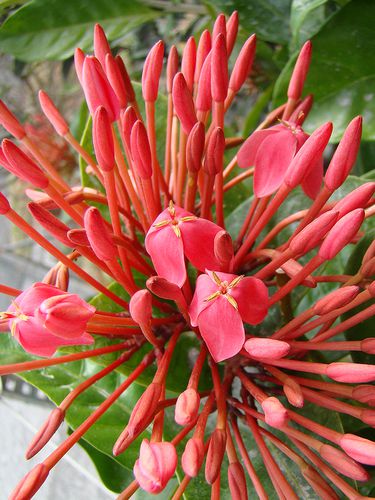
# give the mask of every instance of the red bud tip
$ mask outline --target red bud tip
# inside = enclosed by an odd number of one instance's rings
[[[312,45],[310,41],[307,41],[303,46],[300,52],[295,65],[290,81],[287,94],[290,99],[298,100],[301,96],[306,78],[309,69],[311,58],[312,49]]]
[[[182,392],[179,396],[176,403],[175,410],[175,420],[177,424],[184,426],[188,425],[193,422],[197,417],[199,409],[200,401],[200,397],[198,393],[195,389],[189,388]]]
[[[185,448],[181,458],[181,465],[184,472],[190,477],[196,477],[198,474],[203,462],[205,454],[205,449],[203,441],[200,439],[193,437],[187,441]]]
[[[173,81],[172,95],[174,108],[176,114],[180,121],[185,134],[189,134],[191,130],[197,121],[192,94],[189,89],[183,74],[179,71],[176,75]]]
[[[40,488],[47,478],[49,473],[49,469],[42,463],[35,466],[20,482],[10,495],[8,500],[29,500]]]
[[[346,476],[358,481],[364,481],[368,480],[369,476],[365,469],[362,466],[342,452],[343,451],[337,449],[330,445],[325,444],[320,447],[319,452],[323,459],[325,460],[339,472]]]
[[[103,261],[110,261],[116,258],[117,254],[117,250],[112,240],[110,233],[100,212],[96,207],[89,207],[84,214],[84,225],[89,242],[96,256]]]
[[[127,101],[131,103],[135,102],[136,98],[134,89],[132,84],[124,62],[121,56],[117,55],[115,58],[116,63],[120,71],[122,78],[126,91]]]
[[[228,469],[228,482],[232,500],[247,500],[248,498],[246,480],[243,468],[239,462],[234,462],[229,464]]]
[[[9,166],[4,165],[2,166],[24,181],[28,182],[41,189],[47,188],[49,184],[49,180],[40,168],[19,148],[13,143],[7,139],[4,139],[2,143],[2,149]]]
[[[236,61],[233,69],[231,75],[229,83],[229,88],[236,94],[242,86],[249,74],[252,66],[255,54],[256,46],[256,35],[254,34],[250,36],[241,49]]]
[[[278,340],[267,338],[255,338],[255,337],[246,341],[244,345],[245,350],[250,354],[250,356],[256,359],[262,358],[267,359],[280,359],[284,357],[289,353],[290,349],[290,345],[286,342]]]
[[[209,30],[204,30],[201,35],[199,41],[197,50],[196,61],[195,71],[194,78],[194,83],[198,83],[202,68],[203,64],[211,50],[211,36]]]
[[[69,127],[67,123],[60,113],[51,99],[45,91],[41,90],[39,92],[39,101],[42,109],[44,113],[59,135],[64,136],[69,132]]]
[[[327,376],[334,380],[339,382],[350,383],[363,383],[370,382],[375,380],[375,365],[353,363],[339,362],[328,364],[325,372]]]
[[[4,102],[0,99],[0,122],[3,127],[11,134],[17,139],[21,140],[25,137],[26,133],[22,125],[15,116],[8,108]]]
[[[131,132],[134,125],[138,119],[137,114],[133,107],[132,106],[128,106],[125,111],[122,112],[121,117],[122,131],[124,139],[129,150],[129,152],[131,147],[130,142]]]
[[[353,240],[360,228],[365,216],[365,213],[363,209],[356,209],[341,218],[332,228],[323,242],[319,250],[318,255],[325,260],[330,260],[334,257],[348,244]]]
[[[169,53],[167,62],[166,79],[167,92],[170,94],[172,92],[173,80],[178,71],[179,65],[179,58],[177,49],[175,45],[172,45],[172,46]]]
[[[316,163],[317,159],[321,157],[328,142],[332,132],[333,127],[331,122],[327,122],[314,131],[302,146],[292,160],[289,166],[284,180],[285,184],[291,188],[294,188],[301,183],[310,170]]]
[[[352,301],[356,297],[360,290],[358,286],[351,285],[353,286],[345,286],[336,290],[335,290],[316,302],[316,303],[313,307],[314,313],[321,316],[337,309],[346,305]]]
[[[143,97],[146,102],[152,102],[156,101],[158,93],[159,82],[163,64],[164,50],[164,44],[161,40],[152,47],[148,54],[144,64],[142,76],[142,91]]]
[[[226,19],[224,14],[220,13],[217,17],[214,24],[212,31],[212,40],[215,40],[218,35],[221,34],[226,38]]]
[[[76,48],[74,54],[74,63],[77,76],[80,83],[82,86],[82,76],[83,66],[85,58],[85,54],[84,53],[80,48]]]
[[[263,410],[265,415],[265,420],[267,424],[273,427],[278,428],[282,427],[287,424],[288,420],[288,414],[285,408],[276,397],[267,397],[261,404]]]
[[[202,159],[204,150],[205,142],[205,125],[201,122],[197,122],[191,129],[187,140],[186,153],[186,163],[188,171],[192,173],[195,173],[199,171],[202,165]]]
[[[207,56],[202,66],[199,79],[196,100],[195,104],[198,111],[206,112],[210,110],[212,105],[211,84],[211,65],[212,53],[210,52]]]
[[[330,211],[323,214],[318,217],[305,227],[302,231],[292,238],[289,248],[293,253],[295,255],[301,255],[306,253],[318,245],[327,233],[334,225],[338,218],[338,212],[334,211]]]
[[[339,212],[340,217],[342,217],[348,213],[358,208],[365,208],[368,203],[375,192],[375,182],[369,182],[362,185],[351,192],[341,200],[335,205],[334,210]]]
[[[217,233],[214,239],[214,253],[217,260],[224,266],[229,266],[234,256],[234,251],[232,239],[230,235],[227,231],[223,230]]]
[[[367,439],[351,434],[345,434],[340,440],[340,445],[345,452],[351,457],[355,460],[363,464],[370,465],[375,465],[375,443]]]
[[[50,414],[46,421],[42,426],[32,441],[27,449],[26,454],[26,459],[29,459],[36,455],[45,445],[51,438],[57,430],[63,421],[66,413],[57,406]]]
[[[238,31],[239,23],[239,19],[238,12],[234,11],[229,18],[226,24],[226,36],[227,50],[228,58],[232,52],[236,39]]]
[[[375,386],[369,385],[361,385],[354,388],[352,393],[352,397],[360,402],[368,405],[372,407],[375,407]]]
[[[111,123],[107,111],[103,106],[99,106],[96,110],[93,119],[93,125],[92,132],[95,154],[100,168],[104,171],[108,172],[113,170],[115,164],[113,135]]]
[[[9,202],[3,193],[0,192],[0,215],[5,215],[11,208]]]
[[[85,229],[71,229],[67,234],[68,239],[75,245],[81,246],[85,246],[89,247],[90,246],[90,242],[87,236]]]
[[[217,478],[220,472],[224,456],[226,445],[226,432],[222,429],[216,428],[212,434],[210,438],[208,450],[206,459],[205,472],[205,476],[206,480],[209,484],[213,484]]]
[[[181,64],[181,71],[184,76],[187,86],[190,92],[193,92],[194,77],[196,61],[196,54],[197,50],[195,40],[193,36],[191,36],[186,43],[183,52]]]
[[[329,165],[324,178],[324,182],[327,188],[332,192],[336,190],[346,179],[356,160],[357,154],[359,149],[362,131],[362,116],[358,116],[351,121],[346,129]]]
[[[182,293],[180,288],[175,284],[171,282],[166,279],[159,276],[153,276],[147,280],[146,284],[148,289],[157,296],[164,299],[169,300],[174,300],[174,301],[178,300],[182,297]]]
[[[111,50],[107,38],[103,29],[99,24],[95,24],[94,31],[94,52],[95,56],[100,62],[104,70],[105,64],[106,55],[109,54],[111,55]]]
[[[128,98],[127,97],[127,89],[121,72],[118,64],[115,58],[111,54],[107,54],[105,60],[105,72],[109,82],[115,93],[118,99],[119,103],[121,109],[125,109],[127,105]]]
[[[84,61],[82,71],[82,85],[86,99],[91,115],[94,116],[96,109],[100,106],[105,107],[111,122],[117,120],[119,116],[119,102],[98,60],[92,56],[87,56]]]
[[[146,129],[143,123],[139,120],[137,120],[132,129],[130,137],[131,154],[133,159],[135,171],[137,175],[143,179],[149,179],[152,175],[152,160],[151,151]]]
[[[216,102],[224,102],[228,91],[228,60],[226,44],[226,39],[223,34],[219,34],[214,40],[213,43],[211,61],[211,91],[212,99]]]
[[[31,214],[36,221],[45,229],[52,235],[62,243],[68,247],[72,247],[72,243],[67,236],[67,232],[71,229],[59,219],[53,215],[47,210],[38,204],[39,203],[31,202],[28,205],[28,209]]]
[[[152,314],[152,297],[149,291],[145,289],[143,289],[136,292],[131,298],[129,304],[129,309],[131,317],[139,324],[147,324],[150,322]]]
[[[223,167],[223,160],[225,148],[225,137],[223,131],[220,127],[216,127],[213,131],[209,139],[206,153],[203,165],[203,169],[208,175],[213,176],[217,175],[221,171]]]

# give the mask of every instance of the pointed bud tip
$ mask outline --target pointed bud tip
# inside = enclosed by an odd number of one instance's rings
[[[250,356],[256,359],[258,358],[271,359],[280,359],[284,357],[289,353],[290,349],[290,345],[286,342],[278,340],[267,338],[251,338],[245,342],[244,347],[246,351],[250,354]]]

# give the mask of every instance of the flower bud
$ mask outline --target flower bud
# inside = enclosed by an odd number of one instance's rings
[[[69,231],[68,230],[67,236],[69,240],[70,241],[75,245],[81,246],[85,246],[90,247],[90,242],[87,236],[86,230],[84,229],[73,229]]]
[[[117,254],[117,250],[104,220],[99,211],[96,207],[89,207],[84,214],[84,225],[89,242],[96,256],[103,261],[110,261],[116,258]]]
[[[115,164],[114,149],[114,145],[111,122],[110,122],[108,114],[106,110],[103,106],[99,106],[96,110],[93,119],[93,123],[92,134],[95,154],[100,168],[104,171],[108,172],[112,170]]]
[[[219,34],[213,40],[211,63],[211,91],[212,99],[216,102],[224,102],[228,91],[228,60],[225,35]]]
[[[44,113],[56,131],[59,135],[64,136],[69,132],[69,127],[67,123],[47,93],[40,89],[39,94],[39,101],[42,109]]]
[[[375,192],[375,182],[369,182],[362,185],[351,192],[336,204],[334,208],[335,211],[339,212],[340,218],[347,214],[355,209],[361,208],[365,208],[368,203]]]
[[[359,230],[365,216],[364,209],[356,209],[341,218],[332,228],[323,242],[319,250],[318,255],[325,260],[330,260],[338,254],[345,246],[351,242]]]
[[[215,40],[218,35],[221,34],[226,38],[226,19],[224,14],[220,13],[217,17],[214,24],[212,31],[212,40]]]
[[[230,235],[227,231],[223,230],[217,233],[214,239],[214,253],[217,260],[224,266],[229,266],[233,258],[234,254],[233,244],[232,239]]]
[[[209,30],[204,30],[201,35],[198,44],[196,59],[196,62],[194,78],[195,83],[198,83],[202,68],[203,65],[211,49],[211,36]]]
[[[375,354],[375,338],[368,338],[363,340],[362,340],[360,344],[361,348],[361,351],[366,353],[369,354]]]
[[[285,408],[276,397],[267,397],[261,404],[263,410],[265,415],[265,420],[267,424],[273,427],[278,428],[282,427],[287,424],[288,418],[288,414]]]
[[[143,123],[139,120],[137,120],[132,129],[130,137],[131,154],[133,159],[135,172],[141,179],[149,179],[152,175],[152,160],[151,151],[146,129]]]
[[[196,45],[195,40],[192,35],[187,41],[184,48],[181,63],[181,71],[185,79],[188,88],[191,93],[193,91],[194,77],[196,59]]]
[[[214,128],[210,137],[208,141],[207,149],[203,165],[203,169],[208,175],[213,176],[217,175],[221,171],[223,167],[223,160],[225,148],[225,139],[223,130],[219,127]]]
[[[129,309],[131,317],[140,325],[149,323],[151,319],[152,313],[152,297],[149,291],[145,289],[143,289],[136,292],[131,298],[129,304]]]
[[[175,112],[178,117],[180,121],[185,134],[189,134],[191,130],[196,123],[197,119],[194,107],[194,104],[191,92],[188,87],[183,75],[180,71],[174,78],[172,91],[173,103]]]
[[[294,188],[301,183],[304,178],[309,174],[312,167],[316,165],[317,159],[321,157],[328,142],[331,135],[333,126],[331,122],[327,122],[314,131],[305,142],[294,157],[289,166],[284,181],[287,186],[291,188]]]
[[[246,480],[243,468],[239,462],[231,462],[228,467],[228,482],[232,500],[248,500]]]
[[[336,362],[330,364],[327,366],[325,374],[329,377],[336,381],[340,382],[351,383],[363,383],[370,382],[375,380],[375,365],[353,363],[343,362]]]
[[[256,46],[256,35],[252,34],[248,39],[243,46],[238,56],[233,69],[231,75],[229,83],[229,87],[235,94],[239,91],[249,74],[252,66],[255,54]]]
[[[9,202],[2,192],[0,192],[0,215],[4,215],[10,211],[11,209]]]
[[[134,125],[138,119],[137,114],[135,110],[132,106],[128,106],[125,111],[121,112],[122,133],[125,140],[126,145],[130,152],[131,146],[130,140],[131,136],[131,132]]]
[[[250,356],[256,359],[262,358],[267,359],[280,359],[284,357],[289,353],[290,349],[290,345],[286,342],[269,338],[255,338],[255,337],[246,341],[244,345],[245,350],[250,354]]]
[[[327,188],[332,192],[336,190],[345,181],[356,160],[357,154],[359,149],[362,131],[362,116],[358,116],[351,121],[346,129],[329,165],[324,178],[324,182]]]
[[[70,228],[59,219],[52,214],[37,203],[31,202],[27,206],[29,211],[35,220],[45,229],[63,244],[69,247],[72,247],[72,243],[68,238],[67,234]]]
[[[289,403],[298,408],[302,408],[304,405],[304,399],[302,391],[300,385],[292,378],[288,377],[285,381],[283,387],[284,394],[287,398]]]
[[[109,54],[111,55],[111,50],[106,36],[104,31],[102,27],[97,23],[94,28],[94,52],[95,56],[100,62],[103,69],[105,68],[105,63],[106,55]]]
[[[205,454],[205,447],[202,439],[197,438],[193,437],[187,441],[184,451],[181,458],[181,465],[184,472],[190,477],[196,477],[198,474],[203,462]]]
[[[142,91],[143,97],[146,102],[152,102],[156,101],[158,93],[159,82],[163,64],[164,50],[164,44],[162,41],[158,41],[151,49],[148,54],[145,61],[142,74]]]
[[[375,407],[375,386],[369,385],[361,385],[354,388],[352,393],[352,397],[356,400],[357,400],[372,407]]]
[[[146,284],[148,289],[153,293],[159,297],[168,300],[173,300],[175,301],[180,299],[183,295],[180,288],[175,284],[160,276],[153,276],[147,280]]]
[[[126,91],[127,102],[133,103],[136,99],[135,92],[128,73],[124,62],[121,56],[117,55],[115,58],[116,63],[120,71],[122,78]]]
[[[217,478],[220,471],[224,456],[226,445],[226,431],[222,429],[216,428],[212,434],[210,438],[206,460],[205,471],[205,476],[206,480],[209,484],[213,484]]]
[[[319,452],[322,458],[328,462],[333,468],[342,474],[352,479],[359,481],[364,481],[368,480],[369,476],[365,469],[363,467],[340,450],[337,449],[330,445],[325,444],[320,447]]]
[[[340,441],[340,445],[343,450],[352,458],[357,461],[363,464],[370,465],[375,465],[375,443],[367,439],[351,434],[344,434]]]
[[[134,469],[134,475],[141,488],[149,493],[156,494],[161,492],[165,487],[174,474],[177,466],[177,455],[174,445],[168,442],[149,442],[146,438],[141,443],[139,459],[135,462]]]
[[[60,263],[59,265],[58,263],[58,267],[56,275],[56,287],[62,290],[67,291],[69,287],[69,268],[66,266]]]
[[[85,58],[86,57],[84,53],[80,48],[76,48],[74,54],[74,63],[77,76],[79,81],[82,87],[82,78],[83,66]]]
[[[204,150],[205,142],[205,128],[203,122],[197,122],[191,129],[187,140],[186,153],[186,165],[189,172],[194,173],[198,172],[202,165],[202,159]]]
[[[127,102],[127,91],[125,83],[118,64],[116,60],[112,55],[113,54],[108,53],[105,58],[105,72],[109,82],[115,93],[118,99],[121,110],[122,109],[126,108]]]
[[[301,230],[297,235],[293,237],[289,245],[289,249],[293,252],[294,255],[301,255],[306,253],[318,245],[327,233],[334,225],[338,219],[338,212],[334,211],[329,211],[319,216]]]
[[[358,286],[353,285],[351,286],[345,286],[336,290],[335,290],[316,302],[313,308],[314,313],[321,316],[331,312],[346,305],[352,301],[356,297],[360,290]]]
[[[177,424],[184,426],[188,425],[193,422],[197,417],[199,409],[200,401],[200,397],[198,393],[195,389],[189,388],[182,392],[179,396],[176,403],[175,410],[175,420]]]
[[[23,127],[19,121],[2,100],[0,100],[0,122],[3,127],[12,135],[17,139],[21,140],[25,137],[26,133]]]
[[[238,12],[234,11],[231,15],[226,23],[226,39],[227,49],[228,59],[232,52],[236,39],[238,31],[239,23],[239,19]]]
[[[47,478],[49,473],[49,469],[42,463],[35,466],[20,482],[10,495],[8,500],[26,500],[31,498],[40,488],[43,484]]]
[[[310,41],[306,41],[300,52],[295,65],[290,81],[287,92],[288,98],[298,100],[301,96],[303,88],[308,71],[311,59],[312,45]]]
[[[7,139],[4,139],[2,143],[2,149],[8,163],[8,165],[2,165],[12,173],[24,181],[28,182],[41,189],[45,189],[49,185],[49,181],[47,177],[41,169],[19,148],[14,143]]]
[[[60,426],[63,421],[65,416],[65,412],[61,408],[57,407],[58,408],[53,409],[46,421],[41,427],[27,449],[26,454],[26,459],[30,459],[38,453],[52,437]]]
[[[167,63],[167,70],[166,83],[168,95],[172,92],[173,80],[178,71],[179,65],[179,58],[177,49],[175,45],[172,45],[172,46],[169,53]]]
[[[211,82],[211,64],[212,52],[210,51],[203,63],[199,78],[198,85],[197,94],[195,102],[196,109],[202,112],[206,112],[210,110],[212,105]]]

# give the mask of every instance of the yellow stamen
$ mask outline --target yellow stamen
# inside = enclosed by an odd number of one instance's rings
[[[230,289],[235,287],[244,277],[244,275],[243,275],[236,277],[228,286],[227,288]]]
[[[222,282],[221,281],[217,274],[215,273],[217,272],[212,271],[212,275],[216,284],[219,286],[220,286]]]
[[[221,293],[222,292],[218,291],[214,293],[209,296],[205,299],[204,298],[204,302],[212,301],[213,300],[221,295]]]
[[[224,295],[225,297],[232,306],[238,311],[238,305],[235,299],[229,294],[226,294]]]

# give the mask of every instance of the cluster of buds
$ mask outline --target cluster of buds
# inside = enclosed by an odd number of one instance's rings
[[[113,56],[101,26],[94,27],[94,57],[76,49],[75,66],[91,116],[94,157],[73,136],[66,121],[45,91],[39,94],[42,110],[57,132],[87,164],[87,174],[99,188],[70,187],[5,104],[0,103],[0,122],[19,143],[4,139],[0,151],[0,165],[28,184],[30,216],[57,242],[51,241],[12,208],[4,195],[0,196],[0,212],[58,260],[42,281],[22,292],[3,283],[0,291],[15,298],[7,312],[1,313],[3,329],[8,327],[27,352],[49,357],[0,367],[0,374],[17,373],[115,352],[120,356],[75,388],[51,414],[27,450],[27,458],[33,457],[51,438],[78,395],[123,364],[148,344],[147,354],[123,382],[44,461],[32,469],[11,494],[13,500],[30,499],[45,481],[51,469],[151,364],[156,368],[154,377],[135,406],[125,428],[113,445],[114,456],[122,453],[152,425],[152,434],[143,439],[134,468],[134,481],[118,496],[127,499],[139,488],[153,494],[163,491],[180,462],[184,475],[172,498],[179,499],[202,467],[214,499],[218,498],[225,463],[232,498],[247,498],[246,470],[258,498],[269,498],[251,459],[254,451],[245,447],[242,432],[250,433],[278,498],[297,498],[267,445],[272,444],[299,469],[303,477],[320,498],[338,498],[337,493],[351,499],[364,498],[343,476],[360,482],[370,479],[366,466],[375,465],[375,443],[362,437],[333,430],[299,413],[305,402],[355,418],[371,427],[375,427],[375,388],[367,383],[375,381],[374,365],[350,362],[349,352],[375,353],[375,339],[345,340],[334,338],[375,314],[375,244],[370,243],[355,275],[324,275],[318,271],[348,245],[355,245],[363,234],[362,223],[375,214],[375,182],[365,183],[341,199],[331,196],[344,183],[355,162],[361,138],[361,116],[351,120],[324,174],[323,154],[332,133],[332,123],[325,123],[309,135],[301,128],[312,104],[312,96],[301,97],[311,57],[311,42],[304,44],[292,73],[285,104],[270,112],[248,139],[224,137],[224,124],[227,110],[251,72],[256,43],[255,34],[246,41],[232,65],[230,59],[238,31],[237,12],[227,19],[221,13],[211,32],[204,30],[197,43],[191,36],[180,59],[176,47],[170,47],[166,65],[167,110],[164,161],[158,156],[155,115],[165,48],[161,40],[150,50],[143,68],[141,107],[121,56]],[[185,389],[177,399],[167,399],[167,376],[183,331],[194,333],[199,348]],[[250,176],[254,176],[254,195],[237,235],[226,231],[224,203],[226,193]],[[67,291],[71,272],[122,309],[119,313],[100,311]],[[294,317],[291,304],[301,290],[320,287],[329,282],[332,290]],[[285,200],[301,184],[307,204],[272,226],[273,215],[282,213]],[[91,343],[101,336],[117,340],[105,346],[52,357],[58,347]],[[88,261],[127,291],[127,301],[84,269]],[[282,311],[284,321],[277,329],[257,328],[274,308]],[[168,442],[162,439],[170,407],[181,430]],[[315,352],[336,351],[346,362],[315,362]],[[211,370],[212,386],[204,392],[200,386],[203,370]],[[229,148],[242,145],[225,167]],[[64,223],[52,213],[57,209],[64,213]],[[208,419],[217,423],[210,432]],[[71,250],[64,254],[60,242]]]

